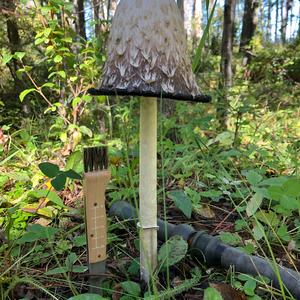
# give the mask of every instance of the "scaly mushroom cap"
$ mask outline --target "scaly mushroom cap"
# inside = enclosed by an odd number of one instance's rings
[[[174,0],[121,0],[116,10],[111,29],[108,45],[108,57],[104,67],[102,83],[98,89],[91,89],[89,93],[97,95],[109,94],[128,95],[136,95],[205,102],[209,101],[210,97],[204,95],[199,92],[191,66],[187,51],[186,35],[184,30],[183,21],[178,8]]]

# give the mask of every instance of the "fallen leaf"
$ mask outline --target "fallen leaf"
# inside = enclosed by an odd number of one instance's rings
[[[221,295],[223,298],[223,300],[247,300],[247,298],[245,294],[241,292],[236,290],[229,285],[224,283],[210,283],[210,286],[217,290]]]
[[[208,204],[204,203],[202,204],[201,205],[201,206],[194,209],[195,212],[202,217],[209,219],[211,219],[215,218],[215,214],[213,210],[212,210]]]

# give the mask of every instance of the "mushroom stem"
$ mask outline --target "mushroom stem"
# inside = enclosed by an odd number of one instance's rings
[[[148,284],[149,282],[157,263],[157,98],[141,98],[140,103],[140,179],[139,186],[140,228],[140,253],[141,279]]]

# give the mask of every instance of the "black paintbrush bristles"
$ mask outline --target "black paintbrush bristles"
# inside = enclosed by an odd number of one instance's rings
[[[108,168],[108,147],[106,146],[97,146],[99,147],[94,147],[84,148],[84,169],[85,173],[90,172],[102,170],[104,170]]]

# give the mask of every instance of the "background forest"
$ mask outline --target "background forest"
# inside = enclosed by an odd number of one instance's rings
[[[158,285],[152,297],[139,281],[138,251],[138,237],[134,228],[119,220],[109,219],[108,273],[104,282],[102,296],[88,296],[86,243],[84,222],[82,182],[78,174],[83,175],[82,151],[83,147],[107,143],[109,147],[109,165],[113,176],[106,195],[108,208],[119,199],[133,203],[138,196],[139,99],[135,97],[90,96],[87,92],[89,88],[97,86],[106,57],[106,46],[111,23],[117,4],[116,0],[0,0],[0,200],[0,299],[203,299],[208,300],[233,299],[296,299],[286,291],[281,281],[279,290],[266,278],[241,274],[233,268],[225,269],[207,266],[194,260],[187,253],[187,243],[183,240],[171,242],[168,249],[161,247],[159,254]],[[246,253],[261,256],[277,264],[300,271],[300,151],[300,0],[227,0],[223,1],[177,0],[183,18],[193,69],[202,92],[211,95],[212,103],[200,104],[164,100],[159,103],[158,162],[158,187],[159,215],[174,224],[189,223],[199,230],[205,230],[227,244],[237,247]],[[63,180],[55,180],[39,167],[40,162],[50,162],[66,172]],[[164,255],[168,255],[168,267],[164,265]]]

